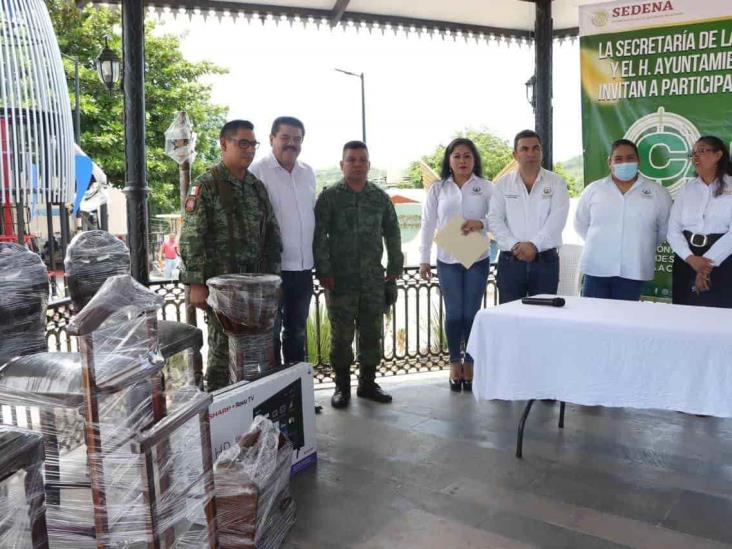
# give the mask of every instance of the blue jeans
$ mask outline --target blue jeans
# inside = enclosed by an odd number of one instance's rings
[[[467,343],[475,316],[480,308],[482,298],[485,292],[490,266],[490,259],[486,258],[474,264],[468,269],[459,263],[449,264],[437,261],[437,269],[439,282],[445,306],[445,328],[451,362],[459,362],[462,357],[462,342]],[[464,359],[469,362],[474,361],[467,352]]]
[[[518,261],[510,252],[501,251],[499,258],[497,270],[497,282],[499,293],[499,303],[503,304],[529,296],[540,294],[556,294],[559,280],[559,257],[557,251],[554,249],[539,253],[535,262]]]
[[[284,357],[284,364],[304,361],[306,353],[306,324],[313,291],[313,279],[311,270],[303,271],[281,271],[283,293],[274,327],[274,352],[276,364],[281,364]]]
[[[587,297],[620,300],[635,301],[639,301],[645,282],[619,277],[600,277],[588,275],[584,275],[582,287],[582,296]]]
[[[177,266],[177,258],[175,259],[165,259],[164,274],[164,279],[168,280],[173,279],[174,272]]]

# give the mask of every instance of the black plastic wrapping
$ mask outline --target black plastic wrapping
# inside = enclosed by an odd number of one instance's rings
[[[70,332],[96,325],[90,337],[97,386],[103,387],[97,395],[99,421],[91,426],[85,419],[86,401],[82,387],[82,371],[80,353],[44,353],[16,358],[0,369],[0,402],[18,424],[43,434],[46,453],[44,472],[45,480],[61,480],[65,485],[62,489],[46,487],[46,514],[51,548],[96,548],[99,541],[106,547],[144,547],[153,538],[150,517],[146,503],[145,456],[135,450],[135,444],[153,424],[152,383],[160,384],[161,358],[154,331],[146,314],[155,313],[163,306],[163,299],[126,275],[109,278],[83,311],[75,316],[68,328]],[[175,531],[175,548],[206,547],[207,534],[204,507],[213,495],[206,488],[201,445],[206,439],[196,416],[185,422],[153,449],[154,475],[158,486],[165,477],[167,486],[157,494],[157,532]],[[95,467],[106,493],[105,506],[96,510],[107,512],[109,533],[95,540],[94,524],[95,507],[89,487],[91,467]],[[174,415],[204,394],[189,385],[178,391],[165,393],[166,417]],[[85,443],[89,426],[99,433],[95,443],[101,452],[90,454]],[[133,374],[131,383],[111,383],[123,373]]]
[[[40,256],[15,243],[0,243],[0,366],[14,357],[45,351],[47,347],[46,336],[46,310],[48,303],[48,273]]]
[[[100,230],[93,230],[77,234],[69,244],[64,262],[68,291],[75,311],[80,311],[89,301],[106,280],[112,276],[130,273],[130,257],[129,250],[124,242],[107,232]]]
[[[44,547],[47,539],[45,531],[45,496],[43,478],[40,472],[43,462],[42,437],[37,433],[15,427],[0,425],[0,546],[4,549],[39,549]],[[32,532],[34,524],[36,532]]]
[[[281,279],[278,275],[264,274],[231,274],[210,278],[207,282],[209,289],[208,303],[212,308],[228,337],[229,351],[230,378],[232,382],[257,379],[275,367],[272,332],[281,295]]]

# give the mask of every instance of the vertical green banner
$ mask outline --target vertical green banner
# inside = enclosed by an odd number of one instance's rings
[[[728,144],[732,139],[732,0],[666,0],[638,2],[610,2],[580,7],[580,40],[584,166],[586,185],[608,175],[607,159],[610,143],[622,137],[635,141],[639,148],[641,174],[666,186],[673,196],[686,181],[696,176],[689,154],[695,141],[702,135],[716,135]],[[650,298],[670,299],[673,253],[667,243],[658,247],[656,278],[646,286],[645,295]]]

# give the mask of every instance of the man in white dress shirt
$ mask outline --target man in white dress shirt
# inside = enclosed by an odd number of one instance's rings
[[[556,293],[559,279],[559,258],[557,249],[562,243],[561,234],[566,222],[569,208],[569,198],[566,181],[559,175],[541,167],[543,155],[540,138],[534,131],[525,130],[515,135],[513,155],[519,166],[517,171],[507,174],[496,182],[488,216],[489,226],[501,251],[498,263],[497,279],[500,303],[506,303],[530,295]]]
[[[274,349],[276,362],[281,364],[280,349],[286,364],[305,361],[306,322],[313,291],[313,260],[312,245],[315,222],[314,217],[316,178],[312,168],[298,159],[305,133],[304,124],[295,117],[281,116],[273,122],[270,138],[271,150],[270,154],[254,163],[250,168],[251,172],[265,184],[281,233],[283,245],[282,260],[282,283],[283,295],[277,320],[275,324]]]

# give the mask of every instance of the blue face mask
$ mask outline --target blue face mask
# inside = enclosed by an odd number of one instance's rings
[[[630,162],[628,163],[624,163],[612,164],[611,167],[614,176],[618,179],[622,181],[629,181],[633,179],[638,173],[638,162]]]

